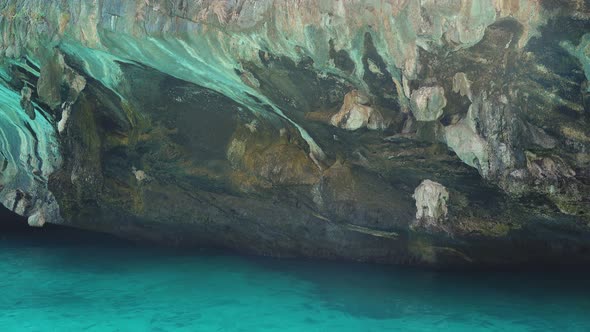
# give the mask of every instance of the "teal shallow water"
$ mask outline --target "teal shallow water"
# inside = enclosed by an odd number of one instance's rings
[[[590,286],[586,274],[528,273],[455,273],[344,263],[334,263],[247,257],[208,251],[188,253],[124,245],[118,242],[49,240],[37,237],[27,238],[20,236],[3,236],[0,242],[0,331],[586,331],[590,331]]]

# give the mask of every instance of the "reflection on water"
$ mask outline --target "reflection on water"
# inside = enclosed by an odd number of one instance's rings
[[[375,331],[392,330],[415,331],[550,331],[587,331],[590,327],[590,287],[586,274],[527,272],[510,273],[470,272],[438,272],[386,266],[245,257],[215,251],[183,252],[129,245],[123,242],[78,232],[56,230],[52,232],[29,234],[5,232],[0,243],[0,330],[5,331],[252,331],[268,330],[293,331]]]

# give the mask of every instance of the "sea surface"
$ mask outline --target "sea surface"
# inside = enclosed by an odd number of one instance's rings
[[[38,232],[34,233],[0,232],[0,331],[339,331],[590,331],[590,281],[588,273],[560,272],[445,272],[403,267],[391,267],[350,263],[252,257],[210,250],[194,251],[172,250],[132,244],[110,238],[71,231]]]

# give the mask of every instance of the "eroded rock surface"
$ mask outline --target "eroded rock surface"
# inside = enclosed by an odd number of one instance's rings
[[[386,127],[384,121],[383,117],[379,112],[369,105],[369,98],[356,90],[346,93],[342,107],[338,113],[331,117],[330,123],[335,126],[348,130],[356,130],[365,127],[372,130],[384,129]]]
[[[429,264],[519,264],[525,262],[590,262],[590,7],[582,1],[514,0],[400,1],[236,0],[63,1],[11,0],[0,3],[0,204],[26,217],[32,226],[58,223],[174,245],[217,245],[265,255],[339,258],[388,263]]]
[[[439,183],[428,180],[424,180],[415,190],[413,196],[412,196],[416,202],[416,219],[418,223],[428,228],[432,228],[435,227],[447,217],[448,211],[447,202],[449,199],[449,194],[446,188]]]
[[[443,114],[443,110],[447,103],[447,101],[444,95],[444,88],[436,86],[434,87],[423,87],[411,93],[411,108],[414,118],[418,121],[437,121]]]

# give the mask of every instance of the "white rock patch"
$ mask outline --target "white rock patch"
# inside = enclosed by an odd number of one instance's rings
[[[439,183],[429,180],[424,180],[415,190],[413,197],[415,199],[417,208],[416,217],[417,220],[423,220],[427,221],[427,224],[435,224],[446,217],[448,212],[447,206],[447,202],[449,198],[449,194],[446,188]]]
[[[437,121],[443,114],[443,109],[447,103],[444,88],[437,86],[432,87],[423,87],[412,92],[410,107],[413,114],[417,121]]]

